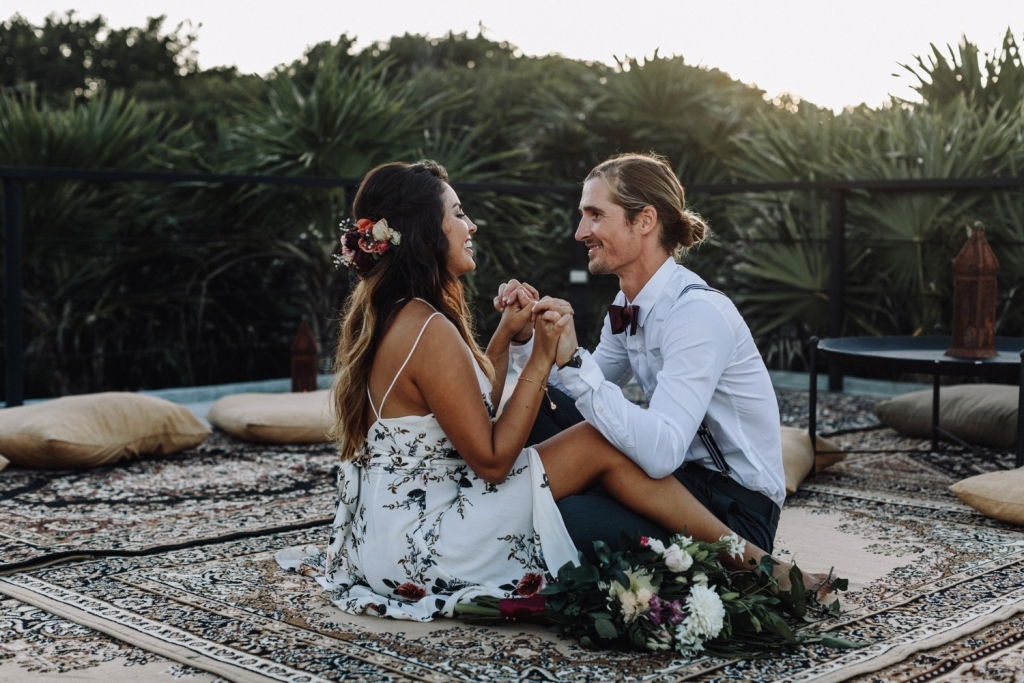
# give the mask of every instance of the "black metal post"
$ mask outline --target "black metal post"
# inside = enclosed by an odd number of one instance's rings
[[[828,293],[829,309],[828,332],[830,338],[842,337],[844,320],[845,276],[846,261],[845,252],[845,193],[841,190],[831,190],[830,195],[829,236],[829,289]],[[843,391],[843,375],[841,367],[835,360],[829,359],[829,391],[838,392]]]
[[[936,371],[933,375],[933,393],[931,443],[932,452],[938,452],[938,446],[939,427],[940,415],[940,377],[936,367]]]
[[[3,178],[4,229],[4,295],[5,391],[6,407],[22,406],[24,398],[23,310],[22,291],[22,243],[21,220],[21,184],[18,178]]]
[[[817,351],[819,340],[816,336],[812,336],[809,341],[809,374],[810,378],[809,395],[809,426],[808,431],[813,451],[816,453],[816,445],[817,441],[816,424],[817,382]]]
[[[1015,465],[1016,468],[1024,467],[1024,351],[1021,351],[1021,362],[1019,382],[1019,392],[1017,422],[1017,441]]]

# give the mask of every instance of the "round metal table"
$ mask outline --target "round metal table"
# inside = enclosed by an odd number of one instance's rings
[[[939,426],[940,387],[939,380],[942,375],[975,377],[1016,381],[1019,385],[1016,456],[1016,467],[1024,467],[1024,338],[995,338],[995,345],[998,355],[990,359],[980,360],[965,360],[946,356],[945,351],[952,345],[950,336],[932,336],[848,337],[819,340],[812,337],[810,348],[810,398],[809,431],[812,444],[816,444],[817,354],[820,353],[840,364],[844,372],[855,374],[860,371],[931,374],[933,379],[932,432],[932,450],[937,450],[940,433],[962,443]]]

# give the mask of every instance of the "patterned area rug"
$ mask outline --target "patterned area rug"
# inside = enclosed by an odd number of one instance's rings
[[[333,446],[270,446],[244,443],[217,431],[197,448],[166,457],[80,471],[64,472],[12,469],[0,473],[0,570],[83,555],[126,555],[143,553],[321,523],[333,517],[322,502],[334,499],[336,455]]]
[[[420,625],[347,615],[334,608],[312,580],[279,571],[271,556],[280,547],[326,541],[323,527],[275,531],[218,541],[209,533],[201,545],[134,556],[104,557],[0,575],[0,637],[0,680],[10,671],[27,681],[32,673],[57,672],[64,654],[73,656],[80,677],[129,679],[135,672],[193,680],[280,681],[508,681],[681,680],[888,681],[1021,680],[1024,676],[1024,529],[986,519],[951,496],[946,487],[966,475],[1012,467],[1011,453],[946,449],[938,453],[855,454],[808,482],[786,504],[778,538],[779,553],[792,555],[809,570],[826,570],[831,566],[852,580],[843,617],[824,625],[839,636],[868,642],[864,649],[839,651],[819,647],[779,659],[743,661],[708,659],[681,661],[670,656],[588,651],[531,624],[484,628],[446,620]],[[873,426],[860,399],[827,396],[821,413],[831,431]],[[878,428],[834,436],[846,448],[917,448],[928,444]],[[331,455],[310,455],[309,472],[327,478]],[[785,415],[799,416],[800,391],[779,398]],[[265,457],[279,462],[302,453],[274,450]],[[330,505],[331,495],[318,493],[314,509]]]
[[[190,683],[221,683],[225,679],[146,651],[16,600],[0,598],[0,680],[27,683],[35,681],[52,681],[59,676],[63,679],[87,678],[108,683],[123,681],[161,681],[186,680]]]

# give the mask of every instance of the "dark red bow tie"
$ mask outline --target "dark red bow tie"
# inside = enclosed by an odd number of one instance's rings
[[[625,332],[628,326],[630,335],[635,335],[638,325],[640,312],[639,307],[635,305],[620,306],[612,304],[608,306],[612,332],[614,334]]]

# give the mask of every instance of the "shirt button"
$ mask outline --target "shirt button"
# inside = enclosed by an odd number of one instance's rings
[[[604,408],[602,407],[598,407],[597,410],[598,413],[602,413],[604,412]]]
[[[643,347],[638,347],[637,351],[642,354],[644,351]]]

